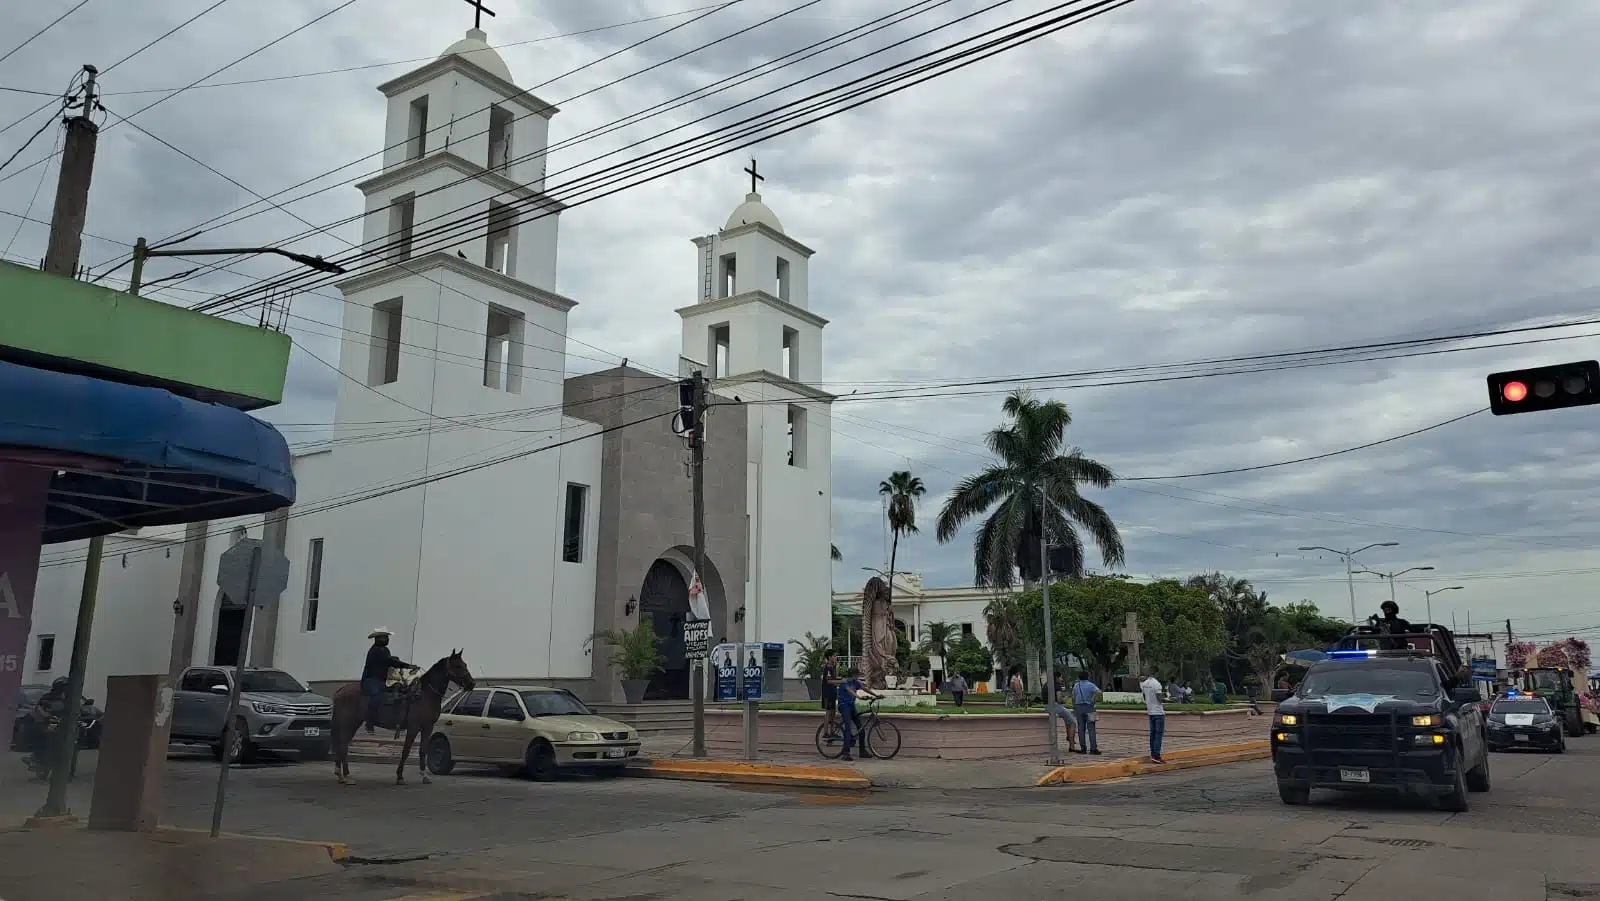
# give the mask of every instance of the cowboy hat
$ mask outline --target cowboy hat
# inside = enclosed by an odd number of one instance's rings
[[[375,638],[379,636],[391,636],[392,632],[388,629],[384,627],[380,627],[369,633],[368,638]]]

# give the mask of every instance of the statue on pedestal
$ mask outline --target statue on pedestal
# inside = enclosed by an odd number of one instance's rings
[[[875,576],[867,581],[863,594],[863,652],[862,675],[865,686],[873,691],[887,688],[886,677],[898,669],[895,654],[897,641],[891,607],[889,586],[881,577]]]

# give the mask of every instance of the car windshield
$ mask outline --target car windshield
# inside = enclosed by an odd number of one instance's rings
[[[1402,698],[1433,697],[1437,692],[1436,684],[1427,672],[1419,669],[1377,665],[1370,663],[1346,663],[1313,669],[1305,679],[1300,692],[1302,697],[1321,697],[1333,695],[1364,694]]]
[[[1552,690],[1562,687],[1558,672],[1545,670],[1547,671],[1536,671],[1530,674],[1534,689],[1539,690]]]
[[[1503,714],[1547,714],[1551,712],[1549,707],[1544,701],[1535,699],[1509,699],[1496,702],[1492,709],[1492,713]]]
[[[521,696],[530,715],[534,717],[551,716],[592,715],[590,711],[575,697],[564,692],[554,691],[522,691]]]
[[[259,693],[300,693],[308,691],[307,687],[285,672],[276,670],[252,670],[246,672],[241,679],[240,691]]]

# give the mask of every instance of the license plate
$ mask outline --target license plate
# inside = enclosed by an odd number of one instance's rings
[[[312,727],[310,728],[306,728],[302,731],[305,737],[320,737],[320,728]]]
[[[1340,769],[1340,778],[1342,782],[1357,783],[1370,783],[1371,780],[1370,771],[1366,769]]]
[[[1514,734],[1514,740],[1521,742],[1526,742],[1530,741],[1530,736],[1525,734]]]
[[[604,757],[613,759],[625,757],[625,749],[621,748],[613,748],[604,750]]]

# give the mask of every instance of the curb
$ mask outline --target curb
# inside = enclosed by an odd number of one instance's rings
[[[1144,774],[1159,773],[1270,757],[1270,746],[1267,740],[1252,741],[1179,750],[1166,755],[1167,763],[1155,764],[1146,757],[1125,758],[1097,764],[1058,767],[1040,778],[1036,786],[1092,783]]]
[[[347,845],[340,842],[294,839],[272,836],[264,836],[224,832],[219,835],[219,839],[232,840],[245,840],[277,844],[320,848],[325,851],[333,862],[341,863],[349,859],[350,853]],[[209,837],[209,831],[168,826],[159,826],[157,831]]]
[[[708,782],[864,790],[872,787],[871,780],[854,769],[843,767],[819,767],[702,760],[655,760],[624,767],[623,773],[630,776]]]

